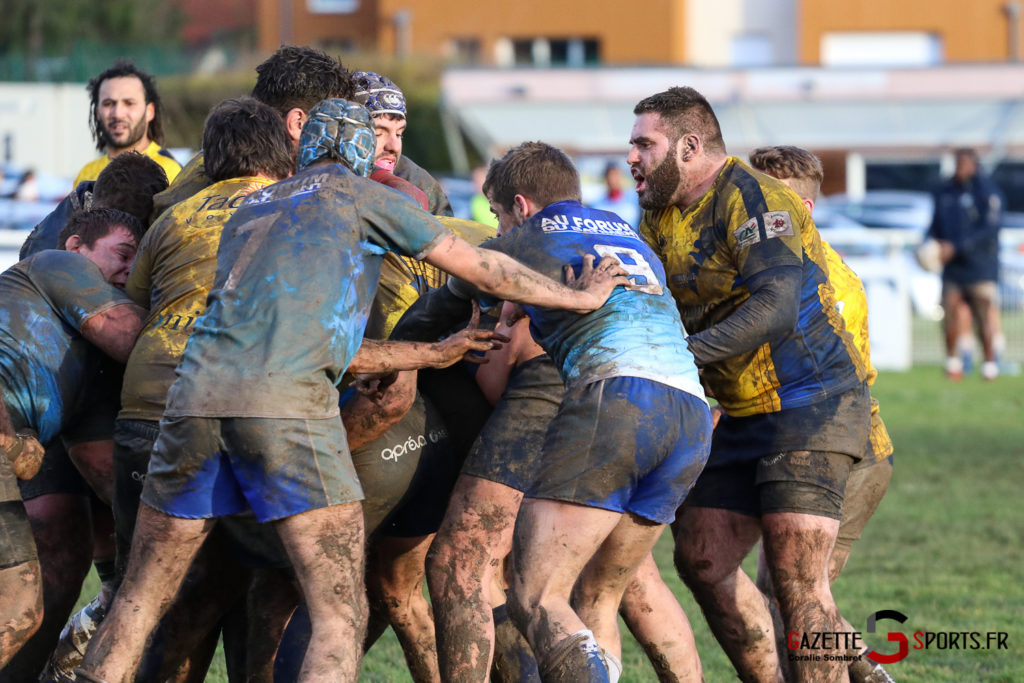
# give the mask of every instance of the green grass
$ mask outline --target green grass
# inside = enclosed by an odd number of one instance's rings
[[[1024,509],[1018,499],[1024,483],[1024,378],[1002,378],[991,385],[971,376],[958,385],[947,382],[938,368],[925,366],[906,373],[882,373],[874,390],[896,447],[896,470],[887,496],[855,548],[846,569],[833,589],[843,615],[858,629],[864,629],[867,616],[880,609],[896,609],[909,617],[905,625],[881,621],[878,631],[1008,631],[1009,651],[912,650],[904,661],[888,666],[896,680],[933,683],[972,681],[1016,682],[1024,680]],[[672,570],[670,540],[665,536],[655,551],[664,575],[692,620],[708,682],[735,680],[735,674],[707,628],[698,608]],[[361,681],[410,681],[398,643],[390,632],[364,658]],[[656,680],[637,645],[625,635],[623,683]],[[220,656],[207,680],[227,681]],[[882,653],[895,650],[882,636],[867,637]],[[95,590],[94,582],[82,593],[91,597]]]

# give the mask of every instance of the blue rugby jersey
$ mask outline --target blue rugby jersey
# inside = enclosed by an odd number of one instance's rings
[[[624,220],[613,213],[585,207],[575,200],[550,204],[509,234],[485,243],[484,247],[504,252],[553,279],[562,280],[562,265],[570,264],[578,275],[585,254],[617,257],[635,283],[631,288],[617,287],[603,307],[586,315],[560,310],[526,306],[535,340],[551,355],[567,387],[589,383],[613,377],[639,377],[653,380],[704,398],[694,361],[685,341],[686,334],[670,292],[666,289],[664,268],[653,252]]]

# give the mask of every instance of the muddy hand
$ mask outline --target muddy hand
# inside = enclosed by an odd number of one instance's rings
[[[572,310],[578,313],[588,313],[602,306],[616,286],[627,286],[631,284],[626,271],[615,257],[605,256],[595,267],[593,255],[588,254],[583,257],[583,262],[580,275],[576,277],[572,267],[568,265],[562,266],[567,286],[589,296],[586,305]]]
[[[21,480],[28,480],[35,476],[42,463],[45,450],[40,443],[34,431],[30,430],[24,430],[9,438],[5,450],[15,475]]]
[[[474,354],[501,348],[503,343],[507,343],[510,339],[493,331],[479,329],[480,311],[479,305],[474,301],[472,305],[473,312],[469,323],[466,328],[438,343],[432,346],[438,355],[437,361],[432,365],[439,368],[447,367],[460,360],[465,360],[472,363],[482,364],[487,362],[486,357]]]
[[[376,374],[363,374],[357,375],[355,380],[352,385],[358,393],[376,403],[380,403],[387,390],[398,379],[398,372],[391,372],[380,375]]]

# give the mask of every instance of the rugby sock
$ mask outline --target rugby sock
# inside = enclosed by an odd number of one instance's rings
[[[610,683],[609,674],[601,654],[601,648],[597,643],[592,632],[588,629],[583,629],[572,634],[560,641],[546,654],[541,672],[541,680],[550,683],[574,683],[585,680],[591,683]]]
[[[851,683],[895,683],[881,664],[877,664],[866,659],[862,659],[851,663],[848,668]]]
[[[602,658],[608,671],[609,679],[610,683],[618,683],[623,670],[623,666],[621,660],[612,653],[601,647],[601,652]]]
[[[506,604],[493,608],[493,618],[495,634],[494,649],[491,677],[492,683],[537,683],[541,681],[537,663],[529,644],[508,617]]]

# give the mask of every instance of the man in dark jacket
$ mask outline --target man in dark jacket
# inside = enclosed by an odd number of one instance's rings
[[[986,380],[993,380],[999,375],[994,340],[999,326],[997,294],[999,255],[998,234],[1001,226],[1003,201],[1001,193],[992,180],[980,172],[977,154],[973,149],[958,149],[956,153],[956,165],[953,177],[939,188],[936,194],[935,212],[928,236],[939,242],[942,271],[942,303],[944,311],[944,331],[947,354],[946,373],[951,379],[958,380],[963,376],[963,363],[957,352],[957,342],[960,330],[958,310],[968,306],[981,338],[984,356],[982,375]]]

